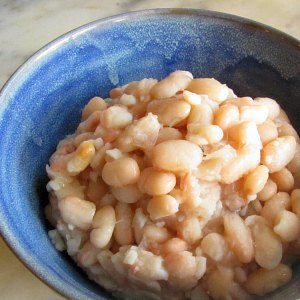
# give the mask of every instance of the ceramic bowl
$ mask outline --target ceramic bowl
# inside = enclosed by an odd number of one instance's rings
[[[210,11],[179,9],[160,9],[123,14],[93,22],[67,33],[41,49],[22,65],[5,85],[0,95],[0,130],[1,134],[0,153],[0,230],[7,243],[16,254],[37,276],[66,297],[74,299],[110,299],[111,295],[95,284],[64,254],[60,253],[53,247],[47,234],[48,229],[42,209],[48,201],[45,186],[47,180],[45,166],[60,139],[74,130],[80,119],[80,112],[89,99],[96,95],[107,96],[110,89],[115,86],[146,77],[160,78],[177,69],[189,70],[197,77],[214,77],[227,84],[239,95],[266,96],[277,99],[288,113],[295,126],[300,129],[299,113],[300,109],[300,57],[299,42],[283,33],[261,24],[234,16]],[[265,299],[298,299],[300,295],[300,267],[295,266],[293,281]]]

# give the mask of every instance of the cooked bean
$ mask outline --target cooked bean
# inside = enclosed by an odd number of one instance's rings
[[[169,76],[155,84],[151,90],[150,92],[153,98],[159,99],[171,97],[175,95],[178,91],[182,91],[183,90],[188,86],[191,81],[193,77],[191,73],[183,71],[176,71],[172,73]]]
[[[62,218],[65,222],[81,229],[86,230],[90,227],[95,213],[96,208],[94,203],[80,199],[79,197],[69,196],[62,199],[58,202],[58,207],[61,214]]]
[[[292,210],[298,217],[300,220],[300,189],[296,189],[292,191],[291,196],[291,200]]]
[[[271,178],[276,184],[279,192],[289,192],[293,189],[294,183],[294,178],[292,174],[287,168],[284,168],[279,171],[271,174]]]
[[[239,97],[237,98],[229,99],[224,102],[223,105],[228,105],[226,104],[233,105],[234,105],[238,107],[239,109],[242,106],[250,106],[254,104],[254,102],[252,98],[250,97]]]
[[[189,91],[188,90],[184,90],[182,94],[183,100],[184,100],[191,105],[197,105],[201,104],[202,100],[202,99],[201,95],[196,94]]]
[[[101,117],[101,123],[105,128],[110,129],[121,129],[125,127],[131,123],[133,119],[132,114],[125,108],[118,106],[111,106],[106,110],[102,112]]]
[[[288,169],[293,173],[295,173],[299,171],[300,169],[300,144],[298,143],[297,142],[295,154],[293,158],[287,166]]]
[[[179,289],[189,289],[195,285],[196,285],[197,281],[195,277],[197,266],[196,260],[194,256],[188,251],[183,251],[181,252],[177,252],[171,253],[166,256],[164,261],[164,265],[167,270],[169,274],[169,279],[168,279],[173,286]]]
[[[158,120],[162,125],[171,127],[176,125],[188,117],[189,113],[190,113],[191,107],[187,102],[171,98],[171,99],[156,100],[152,101],[148,104],[147,111],[153,113],[153,114],[158,116]]]
[[[108,189],[106,185],[102,180],[101,178],[98,178],[96,182],[90,180],[87,188],[87,196],[89,200],[93,202],[97,205],[97,204],[106,193],[107,193]]]
[[[170,238],[170,234],[167,229],[163,227],[159,227],[153,224],[148,224],[143,227],[143,237],[147,239],[148,242],[164,243],[165,242]]]
[[[178,224],[177,229],[178,236],[184,240],[189,244],[193,244],[200,240],[202,236],[202,227],[200,222],[197,217],[187,217],[186,219]]]
[[[268,200],[266,201],[264,206],[261,212],[261,214],[269,223],[269,224],[273,226],[273,223],[275,218],[279,212],[285,209],[289,209],[291,205],[291,200],[289,194],[288,194],[284,192],[279,192],[273,196]]]
[[[291,242],[295,240],[299,237],[300,231],[300,222],[296,214],[286,210],[281,210],[278,214],[275,219],[274,223],[274,227],[273,229],[276,234],[280,237],[282,241],[287,243]]]
[[[277,192],[277,186],[275,182],[269,178],[268,179],[262,190],[259,192],[257,196],[260,201],[266,201],[276,194]]]
[[[208,273],[206,279],[207,287],[213,299],[232,299],[231,295],[231,291],[233,286],[233,271],[229,268],[221,266],[217,266],[219,267],[215,268]]]
[[[180,252],[188,250],[188,246],[187,242],[179,238],[171,238],[163,244],[161,245],[160,252],[163,256],[170,254],[168,253],[173,253]]]
[[[218,102],[219,103],[223,102],[227,97],[229,93],[229,90],[226,85],[221,84],[221,83],[213,78],[197,78],[192,80],[186,89],[194,93],[201,95],[206,95],[211,99]]]
[[[201,163],[202,159],[202,151],[200,147],[188,141],[182,140],[171,140],[160,143],[153,148],[152,155],[152,162],[154,167],[160,168],[164,170],[170,171],[175,173],[188,171],[196,168]],[[173,150],[176,149],[176,151]]]
[[[281,125],[286,123],[290,123],[290,121],[287,115],[284,110],[280,109],[280,112],[278,116],[273,120],[277,127],[281,126]]]
[[[200,125],[196,123],[197,124],[190,124],[187,126],[188,132],[187,136],[186,134],[186,139],[190,141],[199,145],[199,146],[217,143],[222,140],[223,136],[223,132],[221,128],[219,126],[215,125]]]
[[[74,138],[73,143],[76,148],[80,147],[79,146],[82,142],[94,139],[95,137],[94,133],[90,132],[85,132],[83,133],[82,133],[78,135]]]
[[[122,157],[118,159],[111,162],[108,162],[104,165],[102,173],[102,177],[105,183],[115,187],[119,187],[127,185],[136,183],[138,180],[140,175],[140,171],[137,163],[134,159],[127,157]]]
[[[173,189],[176,183],[176,178],[174,174],[173,173],[159,170],[152,167],[150,167],[143,170],[140,176],[138,184],[139,188],[142,193],[146,193],[153,196],[167,194]]]
[[[115,149],[109,149],[105,151],[106,155],[105,154],[105,159],[108,163],[108,161],[112,161],[122,157],[123,155],[123,153],[117,148],[113,148]]]
[[[202,103],[202,104],[195,106],[192,107],[189,115],[187,120],[188,124],[192,124],[196,123],[200,125],[208,125],[212,124],[213,120],[213,112],[209,105],[205,103]]]
[[[228,253],[228,246],[226,241],[223,236],[217,233],[210,233],[204,237],[201,242],[201,246],[203,253],[207,255],[212,259],[216,261],[222,261]]]
[[[135,105],[137,101],[135,96],[133,95],[132,95],[125,94],[121,95],[120,99],[120,103],[123,105],[128,106],[126,107],[131,107]]]
[[[142,241],[143,233],[143,229],[146,223],[149,221],[147,215],[146,217],[141,208],[137,208],[134,215],[132,223],[133,230],[136,243],[138,244]]]
[[[286,136],[293,136],[298,144],[299,142],[299,136],[297,132],[292,125],[288,123],[285,123],[278,127],[278,133],[279,137]]]
[[[76,133],[78,134],[88,132],[94,132],[100,122],[100,118],[102,113],[101,111],[95,111],[84,121],[80,123],[77,129]]]
[[[270,120],[274,120],[279,115],[280,111],[280,107],[276,101],[270,98],[255,98],[254,104],[257,104],[266,106],[268,110],[268,117]]]
[[[214,119],[214,124],[218,125],[223,131],[227,130],[228,129],[239,122],[239,110],[237,106],[231,105],[227,104],[229,105],[223,105],[216,111]]]
[[[134,120],[137,120],[145,116],[145,115],[147,111],[148,102],[137,102],[134,106],[130,108],[131,113],[132,113]]]
[[[93,245],[98,248],[104,248],[110,241],[115,227],[116,221],[115,211],[113,207],[108,205],[99,209],[94,216],[92,223],[93,228],[90,234],[90,240]]]
[[[121,134],[118,138],[116,142],[118,148],[123,152],[130,152],[137,149],[149,150],[155,145],[161,125],[159,123],[156,116],[150,113],[145,116],[139,119],[134,121],[134,123],[128,126]]]
[[[251,226],[251,230],[254,242],[255,248],[255,260],[258,265],[266,269],[270,270],[275,268],[280,262],[282,258],[282,245],[280,240],[268,225],[263,222],[256,222]]]
[[[289,163],[293,158],[295,154],[296,150],[296,142],[294,136],[287,136],[283,137],[280,137],[267,144],[262,151],[262,159],[261,157],[262,164],[266,165],[271,173],[279,171]]]
[[[261,268],[253,272],[249,275],[245,285],[246,290],[250,293],[255,295],[262,296],[273,291],[282,286],[291,280],[292,276],[292,269],[288,266],[283,264],[279,264],[275,269],[269,270]]]
[[[178,204],[175,198],[169,195],[162,195],[160,196],[156,196],[152,198],[149,202],[147,207],[147,211],[148,211],[152,220],[156,220],[157,219],[175,214],[178,210]]]
[[[116,222],[114,230],[114,238],[117,243],[122,246],[123,245],[130,245],[133,243],[134,239],[133,231],[131,225],[133,217],[133,214],[131,208],[129,204],[125,203],[118,202],[115,207]]]
[[[204,160],[199,166],[196,174],[195,175],[198,179],[205,180],[210,182],[219,181],[221,180],[221,175],[220,175],[223,165],[225,165],[224,161],[220,158],[216,158],[214,159]]]
[[[221,174],[222,182],[229,184],[240,179],[243,175],[256,168],[259,163],[260,159],[260,151],[258,147],[251,145],[246,145],[237,150],[237,157],[235,158],[222,169]]]
[[[272,141],[278,137],[278,133],[276,125],[270,120],[267,120],[263,123],[258,125],[257,127],[260,138],[263,145],[265,145]]]
[[[73,175],[76,175],[82,171],[87,168],[95,154],[95,150],[94,143],[91,141],[85,141],[81,143],[72,157],[68,162],[67,165],[67,171]]]
[[[243,122],[236,125],[230,128],[229,132],[229,139],[234,141],[237,143],[238,147],[241,147],[245,145],[254,145],[258,147],[260,150],[262,147],[262,143],[255,123],[250,121],[248,122]]]
[[[267,182],[269,176],[269,172],[268,168],[262,165],[260,165],[247,175],[244,182],[244,190],[246,194],[247,195],[251,195],[259,193],[263,189]]]
[[[252,106],[248,106],[246,105],[240,107],[240,121],[244,121],[243,122],[247,121],[251,121],[256,123],[257,124],[261,124],[265,122],[268,117],[268,109],[265,105],[261,105],[257,106],[256,105]]]
[[[182,134],[178,129],[170,127],[164,127],[159,130],[158,137],[156,143],[157,144],[158,144],[165,141],[170,140],[179,140],[183,139],[183,135]]]
[[[82,114],[82,119],[83,121],[87,119],[93,112],[98,111],[102,111],[106,109],[107,107],[107,103],[100,97],[93,97],[84,108]]]
[[[112,187],[111,190],[112,193],[115,198],[119,201],[125,203],[134,203],[138,201],[142,196],[142,195],[136,184],[130,184],[132,185],[128,185],[120,187]]]
[[[97,255],[99,252],[99,250],[95,247],[94,247],[88,240],[80,250],[77,256],[78,262],[81,266],[85,267],[89,267],[97,263]]]
[[[242,218],[238,215],[234,213],[231,213],[224,216],[224,222],[225,234],[229,243],[230,247],[241,263],[249,263],[253,259],[254,253],[253,243],[250,230],[245,224]]]
[[[139,81],[134,81],[122,87],[124,91],[125,94],[133,95],[138,98],[141,102],[146,102],[150,100],[150,96],[149,93],[152,87],[158,82],[156,79],[149,78],[145,78]]]
[[[245,222],[246,226],[250,227],[254,225],[259,222],[268,225],[268,223],[265,219],[265,218],[259,215],[253,214],[255,215],[249,215],[245,220]]]

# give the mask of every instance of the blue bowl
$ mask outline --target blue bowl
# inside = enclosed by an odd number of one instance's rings
[[[48,238],[43,208],[47,202],[45,165],[59,140],[74,130],[80,119],[80,111],[90,98],[96,95],[107,96],[110,89],[115,86],[146,77],[160,78],[177,69],[189,70],[197,77],[214,77],[226,83],[236,91],[238,95],[267,96],[277,99],[288,112],[295,126],[300,129],[299,113],[300,109],[300,54],[298,41],[272,28],[244,19],[230,15],[208,11],[181,9],[160,9],[124,14],[94,22],[70,32],[44,47],[19,68],[4,87],[0,95],[0,130],[1,134],[0,155],[0,229],[3,236],[16,255],[41,279],[62,294],[73,299],[110,299],[110,295],[87,278],[84,274],[67,256],[56,251]],[[300,294],[300,268],[296,266],[293,281],[266,299],[298,299]]]

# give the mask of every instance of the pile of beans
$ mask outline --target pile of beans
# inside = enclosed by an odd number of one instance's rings
[[[188,71],[175,71],[163,80],[147,79],[136,81],[111,90],[110,97],[104,100],[99,97],[92,98],[83,109],[81,122],[74,134],[68,136],[58,144],[56,152],[52,156],[47,170],[50,180],[46,187],[50,193],[50,202],[46,208],[46,216],[54,227],[49,233],[57,249],[66,250],[89,277],[110,291],[129,299],[249,299],[254,295],[262,296],[277,289],[292,279],[291,265],[300,255],[300,150],[299,137],[286,115],[275,100],[268,98],[237,97],[226,85],[210,78],[196,78]]]

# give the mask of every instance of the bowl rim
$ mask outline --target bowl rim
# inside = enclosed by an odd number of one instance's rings
[[[88,31],[100,26],[100,27],[110,23],[125,22],[135,17],[147,19],[147,17],[164,15],[181,17],[180,16],[210,17],[214,19],[221,19],[235,23],[242,24],[248,26],[252,26],[257,30],[264,31],[280,39],[294,47],[300,50],[300,41],[288,34],[265,24],[246,18],[231,14],[210,10],[186,8],[158,8],[154,9],[148,9],[128,12],[102,18],[88,23],[78,27],[61,35],[35,52],[16,69],[2,87],[0,93],[0,118],[5,108],[10,103],[2,99],[7,95],[14,90],[14,84],[18,77],[24,78],[24,71],[44,56],[48,55],[62,44],[66,43],[71,39]],[[68,299],[88,299],[86,295],[79,290],[75,289],[75,286],[68,282],[64,282],[63,287],[57,284],[59,277],[53,272],[49,273],[44,267],[43,264],[32,255],[29,254],[26,249],[20,246],[13,248],[14,245],[18,245],[18,241],[4,219],[0,217],[0,233],[5,243],[14,254],[18,260],[22,262],[25,267],[35,276],[49,287]]]

